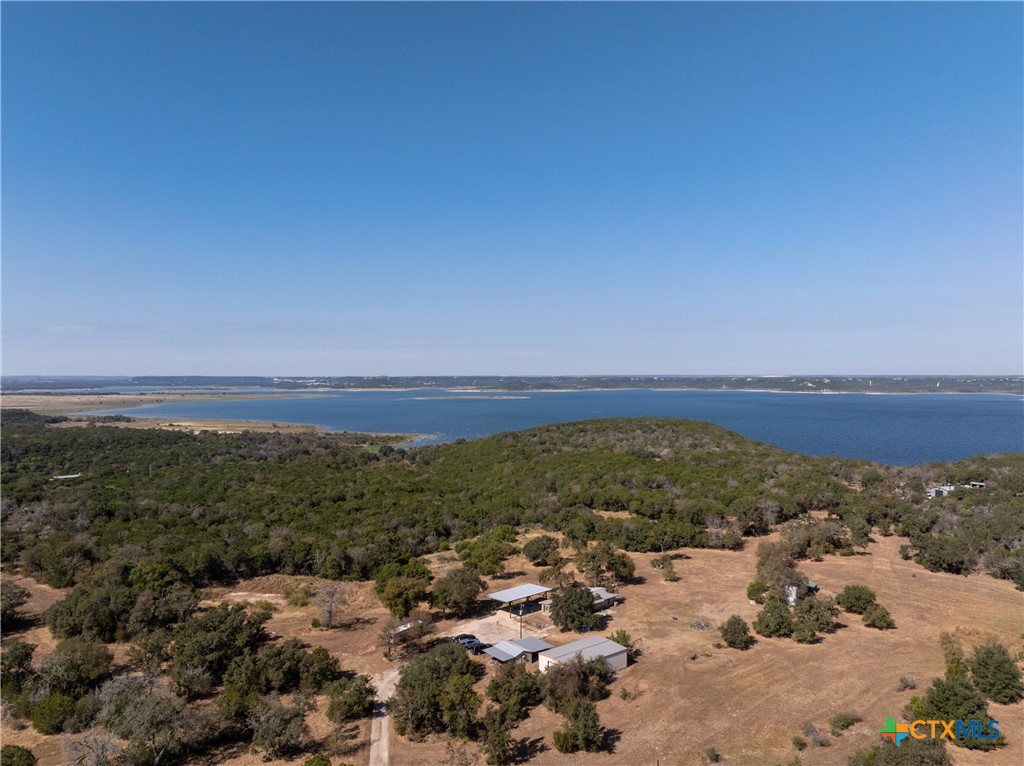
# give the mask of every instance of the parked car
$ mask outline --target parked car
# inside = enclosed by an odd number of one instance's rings
[[[464,645],[467,649],[475,654],[479,654],[483,652],[483,650],[488,648],[492,645],[474,639],[473,641],[465,643]]]
[[[460,634],[454,637],[450,640],[454,643],[465,645],[471,642],[476,642],[477,638],[471,634]]]

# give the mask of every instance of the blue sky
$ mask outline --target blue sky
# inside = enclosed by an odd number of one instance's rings
[[[1024,373],[1024,161],[1022,4],[414,4],[4,3],[2,9],[2,273],[4,374],[415,374]]]

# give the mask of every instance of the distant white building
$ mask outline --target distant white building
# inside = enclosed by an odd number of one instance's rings
[[[549,649],[540,653],[539,658],[539,671],[546,672],[552,665],[571,661],[573,657],[579,655],[585,662],[597,657],[602,658],[611,670],[621,670],[626,668],[628,661],[627,649],[621,645],[609,639],[595,636],[581,639],[562,646]]]
[[[929,496],[933,498],[942,497],[946,496],[955,491],[956,487],[953,485],[943,485],[931,488],[928,491]]]

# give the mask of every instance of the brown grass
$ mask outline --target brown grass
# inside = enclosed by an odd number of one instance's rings
[[[762,639],[746,653],[718,647],[718,630],[703,632],[689,627],[694,617],[707,616],[716,627],[734,613],[751,623],[759,610],[745,599],[746,584],[753,578],[755,540],[742,552],[691,550],[674,564],[682,580],[668,584],[649,563],[653,555],[633,555],[642,583],[620,588],[626,602],[614,608],[605,634],[622,627],[630,633],[644,654],[614,682],[611,697],[597,704],[603,725],[619,733],[614,753],[562,755],[552,748],[551,735],[563,719],[539,707],[512,734],[532,744],[537,754],[532,762],[544,766],[642,764],[698,764],[706,747],[716,747],[725,763],[758,766],[788,763],[796,753],[790,741],[807,721],[827,733],[829,717],[840,710],[853,710],[864,718],[824,748],[810,748],[799,755],[807,766],[843,766],[853,751],[879,743],[878,729],[888,714],[898,717],[911,695],[922,692],[944,669],[937,635],[950,630],[960,637],[966,649],[993,636],[1015,653],[1023,648],[1024,596],[1009,583],[978,574],[967,577],[932,573],[900,558],[897,547],[906,539],[880,537],[861,555],[800,563],[800,568],[825,591],[836,592],[849,583],[870,586],[895,619],[898,629],[884,632],[864,628],[857,616],[841,614],[844,627],[818,645],[804,646],[787,639]],[[347,669],[377,677],[401,661],[386,661],[376,639],[386,615],[367,582],[351,586],[348,629],[322,631],[309,626],[316,607],[281,606],[266,626],[276,636],[295,636],[313,646],[325,646]],[[949,747],[957,766],[997,766],[1024,763],[1024,704],[1005,706],[990,704],[989,710],[1009,739],[1009,747],[987,754]],[[394,766],[436,765],[446,758],[444,738],[413,744],[391,732],[390,752]],[[274,576],[247,581],[211,594],[217,599],[238,592],[279,598],[288,584],[317,579]],[[4,741],[31,746],[44,766],[59,765],[59,737],[44,737],[29,730],[4,732]],[[518,555],[507,563],[513,577],[489,580],[489,590],[536,580],[538,570]],[[229,766],[299,763],[303,760],[269,761],[243,750],[223,753],[215,762]],[[60,592],[23,580],[33,593],[30,610],[40,609],[60,597]],[[435,625],[438,636],[462,631],[469,622],[448,620]],[[439,573],[456,564],[449,553],[431,556],[432,567]],[[912,674],[920,683],[917,691],[894,692],[898,679]],[[366,765],[369,752],[364,748],[333,759]],[[331,728],[320,713],[310,718],[316,736],[326,736]],[[546,639],[559,645],[578,636],[554,631]],[[368,721],[359,730],[356,742],[369,742]],[[495,667],[487,658],[488,675],[476,687],[482,693]],[[518,635],[518,621],[511,620],[506,638]],[[618,694],[623,687],[631,693],[626,701]]]

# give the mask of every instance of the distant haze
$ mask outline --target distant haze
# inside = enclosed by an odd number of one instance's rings
[[[1024,370],[1024,5],[1017,3],[599,3],[593,4],[303,3],[4,3],[2,31],[2,365],[4,375],[524,375],[1021,374]]]

